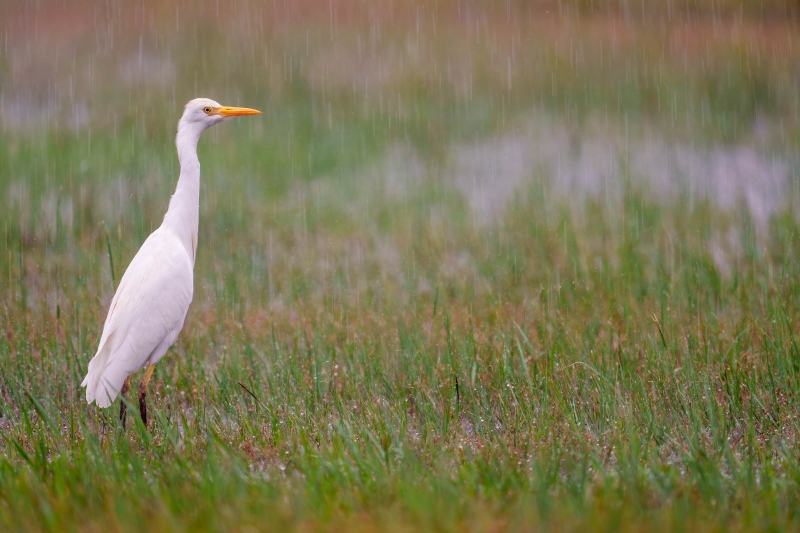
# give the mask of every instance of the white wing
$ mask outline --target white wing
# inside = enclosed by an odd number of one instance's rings
[[[94,401],[101,407],[106,407],[115,399],[126,377],[146,365],[152,354],[159,358],[172,343],[181,329],[193,295],[193,263],[178,237],[168,230],[160,228],[148,237],[128,267],[112,300],[97,353],[90,362],[87,375],[81,385],[87,387],[86,396],[89,405]]]

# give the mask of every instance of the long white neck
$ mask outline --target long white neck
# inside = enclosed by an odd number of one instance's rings
[[[180,166],[180,174],[175,192],[170,200],[169,207],[161,226],[177,235],[183,244],[193,261],[196,253],[199,218],[200,177],[200,166],[197,154],[197,144],[203,129],[196,124],[185,122],[181,120],[178,126],[178,132],[176,138],[176,144]]]

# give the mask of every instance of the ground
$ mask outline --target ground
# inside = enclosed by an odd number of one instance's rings
[[[0,70],[0,528],[23,531],[324,530],[391,531],[780,530],[799,527],[800,253],[799,101],[800,55],[796,8],[781,1],[598,2],[334,2],[142,3],[14,3],[4,8]],[[194,300],[180,339],[156,368],[149,395],[151,422],[147,429],[130,413],[127,431],[118,425],[118,404],[105,411],[85,404],[80,386],[117,282],[141,243],[160,223],[178,175],[173,136],[184,103],[196,95],[263,110],[263,115],[214,127],[200,141],[203,186]]]

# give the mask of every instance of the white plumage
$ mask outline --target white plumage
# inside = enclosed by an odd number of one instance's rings
[[[142,368],[156,364],[175,341],[182,328],[193,294],[193,270],[196,252],[199,210],[200,170],[196,149],[200,135],[206,128],[235,116],[259,114],[255,109],[224,107],[212,100],[200,98],[189,102],[179,123],[176,143],[181,169],[177,187],[161,226],[148,237],[129,265],[111,302],[96,355],[89,363],[88,372],[81,385],[86,387],[86,400],[90,405],[93,401],[100,407],[108,407],[128,384],[130,375]],[[143,419],[146,423],[143,401],[150,372],[149,370],[140,388],[139,396]],[[120,415],[124,421],[124,405]]]
[[[162,226],[150,235],[132,261],[124,275],[109,308],[97,354],[90,363],[88,373],[82,384],[86,389],[87,402],[95,401],[99,407],[108,407],[120,390],[125,379],[148,364],[156,364],[176,339],[181,329],[193,295],[193,260],[186,252],[175,234]]]

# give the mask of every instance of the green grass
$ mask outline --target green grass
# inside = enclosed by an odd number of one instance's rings
[[[305,28],[330,30],[329,12],[282,20],[280,11],[242,11],[217,21],[206,12],[181,15],[184,33],[171,35],[172,13],[162,12],[154,25],[126,30],[123,13],[83,11],[118,24],[111,51],[93,27],[78,36],[46,30],[33,47],[10,22],[0,61],[3,111],[0,145],[0,529],[17,531],[338,530],[764,531],[800,528],[800,407],[800,261],[797,174],[793,169],[763,218],[743,197],[730,204],[680,185],[667,194],[635,162],[640,147],[678,146],[700,159],[746,153],[747,159],[797,162],[797,28],[733,9],[726,2],[715,33],[704,11],[681,27],[665,27],[600,13],[577,1],[574,14],[550,20],[537,7],[473,4],[468,15],[446,1],[425,9],[419,38],[414,12],[382,3],[368,21],[340,12],[335,41]],[[182,102],[198,94],[263,109],[263,116],[218,126],[200,141],[203,186],[194,301],[179,340],[156,369],[150,391],[151,426],[143,428],[132,405],[126,432],[119,427],[117,408],[86,407],[79,385],[96,348],[114,285],[146,236],[160,223],[179,170],[171,142]],[[612,144],[616,172],[598,194],[560,184],[546,165],[524,167],[522,181],[487,215],[474,207],[458,155],[476,146],[498,151],[521,138],[529,149],[566,133],[563,153],[578,160],[599,138]],[[16,122],[8,108],[33,102],[45,107],[37,68],[68,103],[53,106],[49,120]],[[175,84],[160,85],[156,67],[127,83],[122,66],[143,47],[145,58],[167,58],[174,70]],[[70,123],[73,107],[91,101],[85,122]],[[502,189],[509,176],[491,176],[490,189]]]

